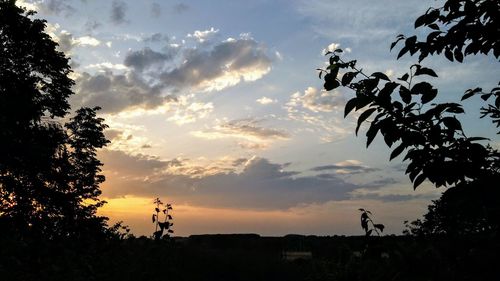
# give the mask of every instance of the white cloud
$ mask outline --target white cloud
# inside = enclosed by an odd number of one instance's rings
[[[289,109],[293,111],[293,108],[302,107],[306,109],[310,110],[314,112],[330,112],[336,109],[343,107],[345,103],[343,96],[337,91],[329,91],[319,90],[313,87],[308,87],[303,94],[299,92],[292,94],[290,101],[286,104]]]
[[[191,34],[187,34],[187,37],[196,39],[199,43],[202,43],[208,40],[212,37],[216,35],[219,31],[219,29],[214,29],[214,27],[211,27],[210,29],[202,31],[198,30],[195,31]]]
[[[264,96],[256,100],[259,103],[263,105],[274,104],[272,103],[277,103],[277,101],[275,98],[274,100],[270,98]]]
[[[178,101],[175,105],[175,110],[174,115],[168,118],[167,120],[175,122],[177,125],[181,125],[195,122],[199,119],[202,119],[207,117],[213,112],[214,108],[213,104],[211,102],[207,103],[198,102],[190,101],[190,98],[183,96],[178,97]]]
[[[125,71],[129,69],[128,67],[122,64],[114,64],[110,62],[103,62],[101,63],[91,64],[85,67],[86,68],[103,70],[107,69],[120,70]]]
[[[93,37],[89,36],[83,36],[75,39],[74,40],[74,44],[82,46],[90,46],[95,47],[100,45],[101,43],[99,40]]]

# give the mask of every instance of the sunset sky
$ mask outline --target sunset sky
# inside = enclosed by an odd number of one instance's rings
[[[396,61],[396,52],[389,52],[389,45],[399,33],[413,34],[413,20],[440,1],[425,0],[352,0],[346,1],[324,0],[223,0],[175,1],[149,0],[24,0],[17,3],[39,12],[36,16],[48,20],[47,31],[71,59],[76,84],[71,102],[73,109],[83,106],[99,106],[109,128],[106,133],[111,145],[98,153],[107,181],[102,185],[103,199],[109,202],[100,212],[114,222],[123,220],[136,235],[151,235],[155,226],[150,221],[155,197],[174,205],[174,234],[182,236],[204,233],[258,233],[262,235],[309,234],[326,235],[363,233],[359,225],[359,207],[372,210],[375,221],[386,225],[388,233],[400,234],[405,220],[414,220],[424,213],[429,203],[443,191],[425,183],[415,191],[404,173],[405,165],[400,157],[389,163],[389,151],[379,136],[368,150],[363,131],[358,138],[354,136],[355,116],[343,119],[344,103],[354,94],[346,88],[324,93],[316,68],[325,66],[325,50],[343,47],[345,59],[356,59],[366,73],[381,71],[394,78],[402,76],[417,59],[409,57]],[[425,60],[423,64],[434,69],[440,77],[428,80],[440,90],[440,100],[458,102],[467,88],[482,87],[489,90],[498,83],[499,65],[489,56],[466,57],[464,64],[451,63],[437,57]],[[468,135],[491,137],[493,145],[498,146],[499,139],[489,120],[478,120],[480,101],[472,99],[465,104],[466,115],[461,118]]]

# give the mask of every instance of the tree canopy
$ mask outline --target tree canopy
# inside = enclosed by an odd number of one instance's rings
[[[420,225],[437,231],[428,231],[436,233],[456,233],[459,229],[450,225],[474,224],[473,228],[468,226],[464,231],[477,232],[488,230],[499,231],[498,223],[500,196],[497,184],[500,180],[500,152],[490,146],[486,138],[467,135],[458,118],[464,111],[462,103],[471,96],[478,95],[486,102],[481,109],[482,117],[489,117],[496,127],[500,127],[500,87],[494,85],[489,92],[479,88],[466,90],[460,101],[451,103],[435,102],[439,90],[425,80],[425,77],[439,77],[434,70],[420,64],[426,57],[443,54],[448,60],[462,63],[465,56],[480,54],[491,55],[498,61],[500,54],[500,2],[483,0],[448,0],[440,8],[429,8],[426,13],[415,20],[415,28],[426,28],[430,30],[424,40],[420,41],[416,35],[412,36],[399,35],[391,45],[391,50],[401,42],[405,42],[398,53],[398,59],[407,54],[419,54],[419,62],[411,66],[409,72],[394,80],[381,72],[376,72],[369,75],[358,69],[356,60],[344,61],[341,57],[342,50],[339,49],[329,53],[329,66],[325,69],[320,69],[320,77],[324,75],[324,89],[329,91],[341,86],[352,89],[356,95],[345,104],[345,117],[353,111],[362,111],[357,120],[356,135],[362,124],[367,124],[366,136],[368,147],[380,132],[388,147],[393,148],[390,156],[391,160],[400,155],[405,155],[403,160],[408,163],[406,171],[415,189],[426,180],[438,187],[444,186],[450,187],[442,198],[434,202],[424,220],[428,222]],[[437,225],[438,219],[450,219],[452,223]],[[476,194],[473,199],[467,196],[471,193]]]
[[[72,119],[67,116],[70,109],[68,99],[73,93],[71,88],[74,83],[68,76],[71,71],[67,57],[56,49],[57,45],[45,31],[46,21],[32,18],[33,12],[17,7],[12,0],[0,0],[0,7],[0,112],[0,203],[0,221],[16,230],[20,234],[30,233],[50,238],[87,235],[91,233],[103,233],[106,218],[96,216],[96,209],[104,203],[97,198],[101,192],[98,185],[104,181],[104,176],[100,174],[101,163],[96,157],[96,150],[108,144],[102,131],[107,127],[96,115],[97,108],[84,108],[77,110]]]

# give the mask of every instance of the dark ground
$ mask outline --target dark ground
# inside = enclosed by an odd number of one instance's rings
[[[332,236],[326,237],[290,235],[283,237],[263,237],[253,234],[239,235],[199,235],[186,238],[177,237],[170,241],[154,241],[144,237],[100,242],[94,241],[44,241],[40,240],[22,241],[3,236],[0,242],[0,280],[180,280],[228,280],[233,281],[254,280],[500,280],[498,267],[500,259],[500,243],[491,237],[463,237],[459,239],[442,238],[422,239],[406,236],[365,237],[361,236]],[[283,259],[283,251],[300,251],[312,253],[312,259],[301,259],[290,261]]]

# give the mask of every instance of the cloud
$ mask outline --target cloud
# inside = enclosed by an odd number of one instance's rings
[[[172,58],[172,54],[160,53],[152,50],[148,47],[147,47],[137,51],[132,51],[127,54],[124,60],[124,65],[131,67],[138,71],[141,71],[151,66],[156,65],[163,65],[164,63]]]
[[[88,20],[85,24],[85,29],[87,32],[91,32],[95,30],[101,26],[103,24],[95,20]]]
[[[54,41],[58,43],[58,49],[63,52],[67,54],[71,54],[72,49],[79,46],[86,47],[86,46],[95,47],[99,46],[102,44],[100,40],[91,36],[87,36],[75,37],[69,32],[65,30],[59,30],[60,26],[58,24],[52,25],[54,24],[47,24],[45,31],[51,36]]]
[[[267,56],[265,48],[252,39],[225,40],[213,46],[199,46],[195,48],[173,47],[164,47],[160,52],[147,47],[137,50],[129,51],[125,57],[122,65],[108,62],[94,63],[84,68],[97,68],[104,72],[93,74],[83,73],[77,77],[75,90],[79,94],[72,99],[75,106],[101,106],[105,112],[115,112],[140,108],[145,109],[154,109],[176,100],[175,95],[182,89],[192,95],[202,92],[221,90],[227,87],[235,85],[243,81],[253,81],[260,78],[270,70],[271,61]],[[175,114],[170,120],[180,124],[192,122],[207,115],[212,112],[214,106],[210,103],[201,103],[191,98],[192,102],[178,104]],[[95,45],[101,43],[88,36],[75,39],[68,33],[61,33],[66,36],[59,38],[62,48],[69,50],[77,45]],[[165,40],[165,36],[158,33],[151,36],[150,40]]]
[[[259,125],[263,121],[252,118],[247,118],[245,119],[238,119],[216,125],[211,130],[190,132],[191,134],[197,137],[209,139],[213,139],[228,138],[228,137],[244,139],[250,141],[263,141],[286,140],[290,138],[289,134],[281,130],[270,128],[266,128]]]
[[[104,71],[108,70],[112,70],[125,71],[129,69],[128,67],[122,64],[114,64],[110,62],[103,62],[101,63],[91,64],[86,66],[85,68],[95,69],[104,70]]]
[[[150,85],[133,72],[127,72],[124,74],[115,74],[109,70],[104,73],[99,73],[94,75],[84,72],[76,79],[75,91],[76,95],[72,96],[71,101],[72,105],[87,106],[101,106],[103,112],[118,112],[132,107],[151,108],[155,108],[166,103],[175,102],[176,98],[163,92],[161,86],[155,85]]]
[[[67,0],[46,0],[42,1],[38,0],[37,1],[33,0],[17,0],[15,5],[29,9],[27,10],[32,10],[46,14],[52,15],[56,15],[63,14],[63,12],[66,17],[72,14],[76,11],[74,7],[69,4]]]
[[[170,40],[169,36],[159,33],[155,33],[148,36],[143,37],[142,40],[143,41],[147,43],[153,43],[162,42],[162,41],[166,42],[170,41]]]
[[[357,0],[337,2],[333,3],[328,0],[299,0],[294,3],[297,11],[307,19],[311,21],[313,30],[318,34],[328,38],[337,38],[336,40],[343,42],[349,41],[358,43],[361,42],[387,42],[392,37],[401,32],[401,28],[409,27],[412,22],[409,18],[417,18],[419,13],[423,13],[430,3],[423,1],[412,1],[414,2],[403,1],[381,0],[374,6],[370,0]],[[380,16],[390,13],[391,17]]]
[[[247,161],[239,160],[244,165],[239,173],[233,168],[219,169],[217,173],[208,173],[200,177],[194,177],[187,174],[180,174],[171,172],[179,168],[208,171],[215,167],[188,167],[187,163],[179,160],[174,164],[169,161],[160,161],[156,159],[149,159],[144,156],[118,155],[114,152],[109,155],[102,156],[105,171],[109,174],[107,183],[103,189],[108,197],[130,195],[147,197],[166,196],[173,198],[179,203],[183,202],[200,206],[264,209],[285,209],[304,204],[321,203],[334,200],[343,200],[349,198],[349,193],[357,188],[356,185],[348,183],[337,177],[323,178],[312,176],[298,176],[298,172],[292,171],[285,171],[286,165],[273,163],[264,158],[253,158]],[[130,171],[136,165],[138,166],[137,171]],[[118,175],[130,175],[124,178]],[[162,168],[165,172],[161,172]]]
[[[274,100],[270,98],[264,96],[260,98],[255,101],[263,105],[274,104],[272,103],[277,103],[277,100],[276,99]]]
[[[196,120],[205,118],[213,112],[214,108],[213,104],[211,102],[207,103],[197,102],[190,101],[189,97],[183,96],[177,98],[178,102],[175,104],[175,108],[174,115],[168,118],[167,120],[175,122],[177,125],[181,125],[195,122]]]
[[[357,160],[347,160],[331,165],[318,166],[311,169],[313,171],[319,172],[323,171],[327,171],[329,170],[333,171],[337,174],[357,174],[377,171],[380,169],[372,168],[369,167],[361,164],[363,163]]]
[[[161,11],[162,13],[161,7],[159,3],[154,2],[152,3],[151,4],[151,15],[156,18],[159,18],[161,15]]]
[[[336,91],[332,91],[328,92],[327,91],[319,90],[313,87],[308,87],[303,94],[299,92],[292,94],[290,101],[286,105],[289,107],[294,108],[301,107],[309,110],[315,112],[330,112],[336,109],[343,108],[345,101],[343,97],[340,93]]]
[[[212,27],[208,30],[201,31],[199,30],[193,31],[195,32],[191,34],[187,34],[187,38],[193,38],[199,42],[200,43],[202,43],[208,40],[212,37],[216,35],[219,31],[219,29],[215,29]]]
[[[127,5],[125,2],[117,0],[112,1],[111,13],[110,18],[113,23],[118,24],[122,24],[126,22],[127,22],[126,15]]]
[[[178,13],[183,13],[189,10],[190,8],[189,6],[183,3],[180,3],[173,5],[172,10],[173,8],[173,12],[177,14]]]
[[[271,60],[266,53],[266,49],[260,44],[252,39],[234,39],[224,41],[216,45],[209,51],[198,48],[185,50],[182,64],[172,70],[161,74],[160,79],[166,85],[172,86],[178,89],[189,87],[202,91],[218,91],[228,87],[233,86],[243,81],[254,81],[261,78],[271,70]]]

